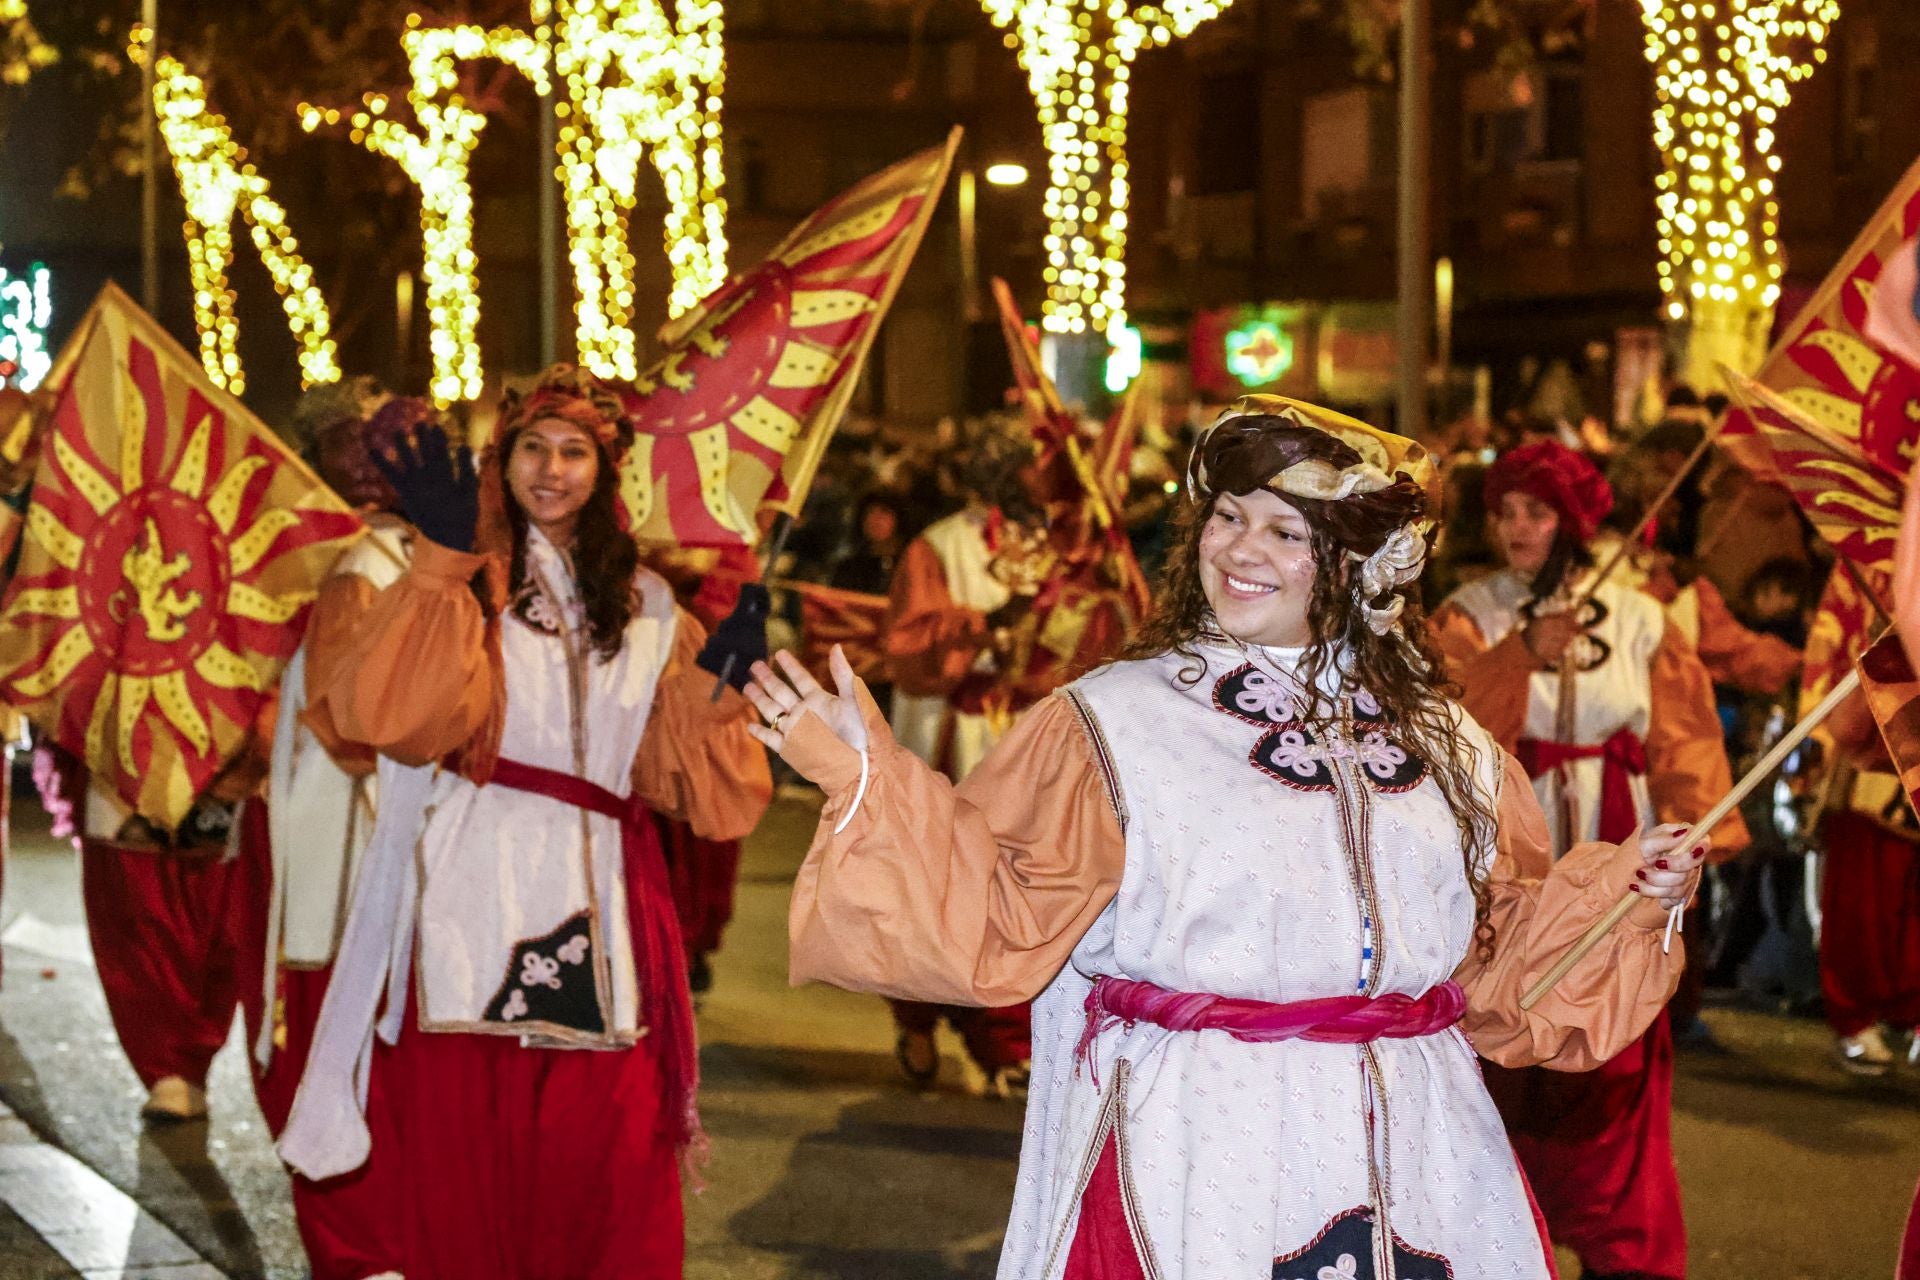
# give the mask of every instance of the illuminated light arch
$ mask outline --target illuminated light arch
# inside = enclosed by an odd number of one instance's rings
[[[1045,209],[1048,220],[1043,327],[1054,333],[1100,333],[1125,320],[1125,251],[1128,225],[1129,183],[1126,141],[1131,65],[1143,47],[1167,45],[1227,9],[1233,0],[1167,0],[1159,5],[1132,4],[1130,0],[981,0],[990,18],[1007,33],[1005,40],[1025,70],[1050,160]]]
[[[545,92],[545,54],[536,36],[509,28],[423,27],[418,14],[411,14],[402,38],[412,83],[407,96],[418,127],[410,127],[386,116],[388,101],[382,94],[368,94],[349,120],[352,140],[396,162],[420,193],[423,262],[432,370],[428,391],[440,407],[479,397],[483,373],[478,337],[480,309],[470,176],[471,155],[486,124],[486,115],[471,108],[458,90],[458,62],[492,58],[513,66]],[[308,132],[339,121],[340,111],[301,104],[299,119]]]
[[[576,292],[576,335],[581,363],[602,376],[633,378],[638,372],[636,339],[632,329],[635,260],[630,245],[629,223],[642,158],[650,160],[668,197],[663,236],[672,279],[668,315],[683,314],[725,281],[727,248],[719,114],[724,83],[723,14],[721,0],[678,0],[670,17],[662,0],[534,0],[534,19],[553,41],[556,74],[566,90],[559,112],[558,147]]]
[[[1838,0],[1639,0],[1658,92],[1653,133],[1664,164],[1657,185],[1662,306],[1666,320],[1691,324],[1692,335],[1684,378],[1698,385],[1718,386],[1720,362],[1750,372],[1763,354],[1780,283],[1777,126],[1795,85],[1809,77],[1826,58],[1824,42],[1840,12]]]
[[[160,55],[155,63],[154,102],[159,131],[179,182],[187,211],[185,231],[201,360],[211,379],[237,396],[245,390],[245,379],[237,349],[238,323],[228,273],[234,258],[232,223],[237,214],[248,223],[252,239],[280,295],[290,328],[298,344],[303,385],[333,382],[341,376],[329,310],[268,183],[246,159],[224,117],[209,109],[205,83],[172,56]],[[150,32],[135,28],[131,50],[137,60],[149,56]]]

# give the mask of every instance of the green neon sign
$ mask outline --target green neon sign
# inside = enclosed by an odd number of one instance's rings
[[[1275,320],[1256,318],[1229,332],[1225,339],[1226,368],[1244,384],[1250,387],[1267,385],[1281,378],[1293,365],[1295,353],[1292,335]]]

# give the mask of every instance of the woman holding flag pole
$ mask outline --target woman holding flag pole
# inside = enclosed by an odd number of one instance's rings
[[[1564,858],[1579,842],[1632,840],[1635,832],[1697,817],[1730,789],[1731,777],[1707,675],[1698,657],[1652,596],[1596,574],[1589,545],[1612,504],[1612,492],[1591,461],[1555,441],[1516,448],[1493,463],[1484,480],[1491,534],[1505,569],[1460,589],[1435,613],[1434,632],[1451,674],[1463,685],[1462,703],[1521,763],[1546,814],[1553,857]],[[1555,1240],[1576,1250],[1588,1276],[1684,1277],[1686,1268],[1685,1229],[1670,1134],[1673,1045],[1668,1019],[1661,1016],[1644,1036],[1588,1074],[1489,1068],[1488,1081]],[[1736,814],[1710,834],[1722,856],[1746,846],[1748,835]],[[1697,869],[1705,849],[1686,854],[1682,865]]]
[[[1577,849],[1549,871],[1547,831],[1527,779],[1484,730],[1445,699],[1411,586],[1424,564],[1431,463],[1417,444],[1299,402],[1258,395],[1234,404],[1195,447],[1180,535],[1155,612],[1125,658],[1042,701],[958,787],[901,748],[841,658],[829,693],[788,656],[758,665],[748,695],[766,722],[756,733],[829,796],[790,911],[792,976],[904,997],[990,1005],[1034,996],[1034,1071],[1016,1200],[1000,1274],[1058,1280],[1151,1276],[1550,1276],[1552,1265],[1474,1057],[1588,1069],[1634,1041],[1663,1006],[1683,961],[1662,948],[1661,925],[1692,891],[1698,868],[1656,866],[1682,839],[1668,827]],[[1629,885],[1642,900],[1630,920],[1530,1012],[1518,996]]]
[[[407,1170],[388,1263],[402,1275],[514,1280],[529,1276],[678,1277],[683,1246],[679,1165],[704,1145],[695,1106],[697,1059],[685,961],[652,813],[684,819],[704,838],[734,839],[753,829],[771,794],[765,757],[748,736],[739,695],[712,696],[731,645],[753,647],[726,622],[711,642],[639,558],[618,514],[616,475],[631,434],[618,396],[587,372],[556,365],[525,393],[509,392],[480,468],[429,426],[384,467],[419,535],[409,572],[375,599],[352,648],[310,704],[342,737],[381,752],[382,803],[310,1057],[279,1149],[293,1167],[316,1179],[349,1172],[380,1144]]]

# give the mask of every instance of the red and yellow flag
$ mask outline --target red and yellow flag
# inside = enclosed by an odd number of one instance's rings
[[[1729,392],[1754,430],[1750,440],[1765,447],[1773,479],[1790,491],[1821,537],[1853,565],[1883,611],[1889,606],[1887,587],[1892,571],[1903,479],[1883,461],[1868,454],[1857,441],[1839,437],[1807,417],[1800,406],[1753,380],[1732,375]]]
[[[242,744],[302,635],[308,605],[339,551],[364,528],[359,520],[235,398],[210,383],[195,360],[117,288],[106,287],[75,338],[72,368],[55,402],[40,450],[21,563],[0,607],[0,700],[20,710],[143,816],[171,830]]]
[[[637,381],[627,407],[637,436],[622,468],[621,491],[636,538],[690,546],[751,546],[758,540],[761,507],[797,515],[828,442],[855,388],[860,368],[925,233],[961,135],[956,128],[943,146],[917,154],[857,184],[805,220],[754,270],[735,278],[661,332],[667,355]]]
[[[1896,264],[1896,254],[1920,229],[1920,165],[1918,161],[1905,175],[1772,350],[1753,380],[1783,398],[1803,419],[1852,444],[1896,476],[1905,476],[1920,440],[1920,372],[1865,336],[1869,306],[1883,274]],[[1720,437],[1738,456],[1745,440],[1760,429],[1749,417],[1736,413]]]

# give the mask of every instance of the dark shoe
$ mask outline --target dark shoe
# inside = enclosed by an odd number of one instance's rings
[[[939,1072],[939,1053],[932,1035],[926,1032],[902,1030],[896,1041],[896,1059],[907,1080],[917,1087],[923,1088],[932,1084]]]

